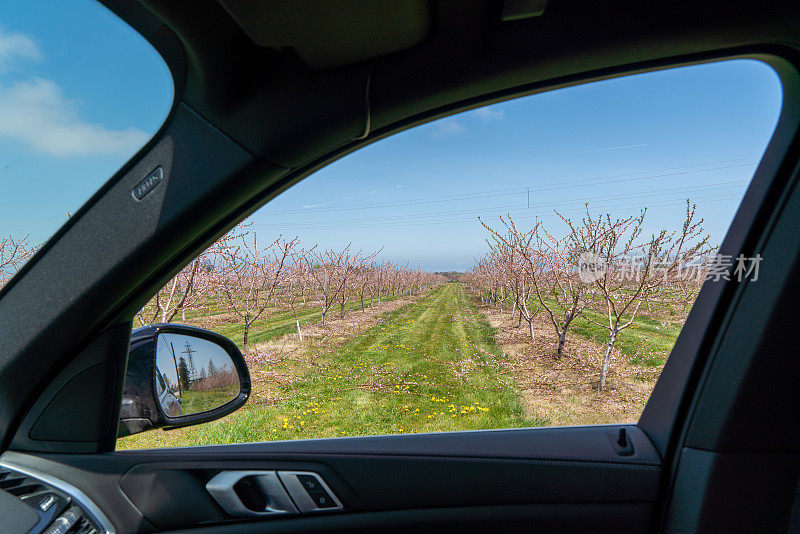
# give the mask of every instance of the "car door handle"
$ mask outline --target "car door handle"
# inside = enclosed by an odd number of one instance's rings
[[[262,516],[282,514],[296,514],[298,511],[281,482],[276,471],[223,471],[214,476],[206,485],[207,490],[227,513],[236,516]]]

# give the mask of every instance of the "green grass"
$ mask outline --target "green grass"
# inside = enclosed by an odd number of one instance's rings
[[[648,367],[660,367],[664,365],[683,325],[669,322],[664,325],[643,315],[639,314],[631,325],[619,333],[614,346],[631,359],[631,363]],[[567,332],[567,336],[579,335],[604,347],[608,341],[610,331],[580,316],[574,319]],[[608,320],[606,315],[584,308],[584,315],[601,324],[606,324]],[[541,309],[538,320],[544,322],[548,327],[552,327],[546,310]],[[556,303],[547,301],[557,316],[563,315]],[[531,299],[530,307],[535,308],[539,301]],[[623,323],[629,321],[629,316],[623,316]]]
[[[211,410],[221,406],[232,400],[239,392],[238,382],[235,386],[229,387],[224,387],[200,391],[183,391],[181,397],[181,412],[184,416]]]
[[[614,345],[625,355],[630,357],[632,363],[649,367],[659,367],[664,365],[674,345],[682,325],[669,323],[664,326],[659,322],[639,315],[630,326],[619,333]],[[599,326],[582,317],[577,317],[573,323],[570,330],[573,334],[577,334],[603,345],[607,344],[609,333],[607,329]],[[605,315],[586,309],[583,313],[593,320],[603,324],[608,321]],[[626,321],[630,318],[622,318]]]
[[[477,313],[460,284],[444,284],[416,302],[384,315],[382,323],[328,352],[317,353],[314,365],[300,372],[300,378],[281,386],[280,396],[287,399],[272,406],[250,406],[215,422],[181,430],[148,432],[117,440],[120,449],[344,436],[538,426],[547,425],[547,420],[525,418],[513,381],[498,371],[500,352],[494,340],[494,331]],[[255,383],[253,388],[266,387]]]

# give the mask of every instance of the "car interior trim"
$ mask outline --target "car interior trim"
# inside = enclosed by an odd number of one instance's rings
[[[25,465],[19,465],[15,462],[6,458],[0,458],[0,466],[11,469],[18,472],[40,480],[64,492],[74,499],[90,515],[91,519],[103,529],[103,534],[115,534],[115,530],[112,524],[99,507],[87,496],[81,490],[70,484],[50,474]]]

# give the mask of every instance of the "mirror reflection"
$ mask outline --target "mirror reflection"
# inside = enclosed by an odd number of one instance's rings
[[[190,415],[215,409],[234,399],[239,394],[239,380],[237,371],[230,357],[224,349],[215,343],[201,338],[180,334],[163,333],[158,335],[156,346],[156,394],[161,408],[168,417],[177,417]]]

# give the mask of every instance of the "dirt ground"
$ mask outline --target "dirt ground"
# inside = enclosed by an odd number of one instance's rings
[[[632,365],[617,349],[610,360],[605,391],[597,391],[601,362],[605,347],[578,335],[568,333],[563,355],[557,358],[555,332],[544,312],[537,316],[534,323],[534,340],[531,341],[526,321],[517,329],[517,317],[512,318],[508,310],[501,314],[498,310],[482,307],[481,311],[497,332],[496,338],[507,358],[508,372],[513,375],[519,388],[524,409],[528,415],[547,418],[552,426],[593,424],[636,423],[660,373],[660,368],[651,368]]]
[[[300,326],[303,338],[302,344],[296,331],[266,342],[257,344],[250,350],[246,357],[254,387],[250,402],[254,405],[280,402],[286,399],[279,393],[284,385],[300,382],[309,369],[316,365],[315,361],[320,353],[335,347],[381,323],[383,314],[394,311],[423,297],[427,292],[422,292],[369,306],[362,310],[349,310],[341,320],[338,316],[338,308],[332,309],[328,316],[324,327],[317,322]]]

